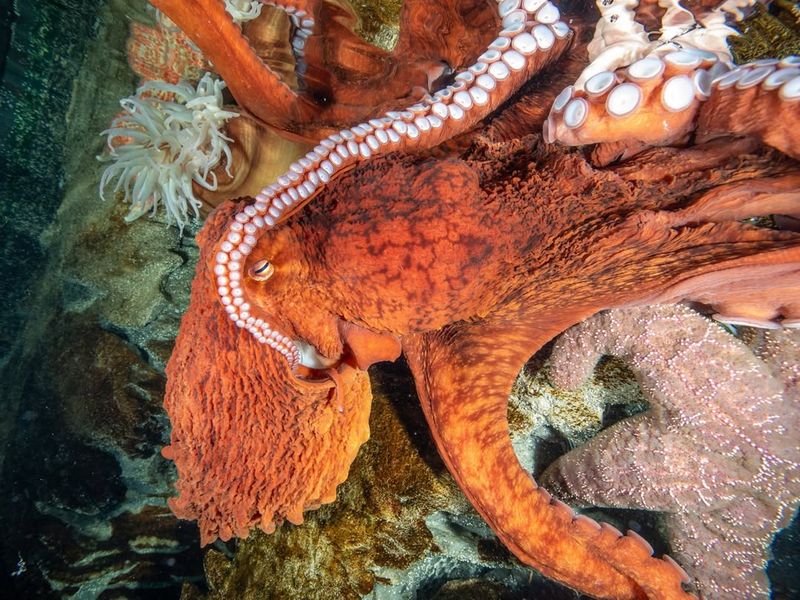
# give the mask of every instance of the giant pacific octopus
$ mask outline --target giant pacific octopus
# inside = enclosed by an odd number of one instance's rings
[[[191,299],[169,365],[165,404],[173,425],[171,444],[163,451],[178,467],[177,497],[169,501],[176,516],[198,520],[203,543],[247,534],[253,526],[270,532],[284,520],[301,524],[304,511],[332,501],[359,448],[367,439],[370,396],[366,367],[404,354],[411,368],[422,407],[443,460],[476,509],[519,560],[581,592],[600,598],[688,598],[686,573],[668,556],[656,558],[646,540],[577,514],[541,488],[519,464],[510,443],[505,407],[514,378],[531,355],[569,326],[611,307],[689,301],[726,321],[794,328],[800,321],[800,122],[797,58],[767,61],[727,71],[722,51],[680,38],[692,51],[642,45],[638,53],[620,54],[601,34],[587,52],[606,61],[581,81],[591,32],[577,10],[568,27],[550,2],[505,0],[497,7],[471,5],[467,17],[496,28],[457,45],[431,46],[440,36],[422,36],[424,49],[384,56],[378,63],[398,75],[393,85],[365,87],[367,103],[354,101],[356,85],[328,81],[328,98],[289,88],[262,63],[216,0],[153,0],[194,40],[224,77],[255,131],[269,125],[309,137],[336,129],[284,175],[254,195],[223,202],[209,217],[198,239],[201,255]],[[608,25],[630,16],[665,32],[694,16],[674,3],[641,7],[628,2]],[[436,5],[408,2],[404,8],[403,26],[425,28],[419,10],[433,11],[433,22],[470,32],[455,3]],[[383,113],[386,103],[422,88],[436,93],[417,96],[407,110]],[[692,12],[712,30],[725,15],[697,5]],[[288,7],[323,20],[327,4],[299,2]],[[305,54],[311,71],[332,56],[319,49]],[[338,133],[342,119],[364,121]],[[481,55],[475,45],[495,38]],[[577,150],[562,143],[594,144]]]

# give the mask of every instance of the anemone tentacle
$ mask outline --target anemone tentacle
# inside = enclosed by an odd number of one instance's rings
[[[187,83],[171,84],[160,81],[148,82],[138,88],[135,94],[120,101],[124,112],[113,120],[110,128],[101,133],[107,136],[110,163],[106,168],[100,183],[100,195],[104,200],[106,187],[116,179],[113,191],[124,191],[126,201],[132,206],[125,220],[134,220],[148,211],[154,216],[162,203],[168,219],[182,229],[192,215],[197,218],[202,204],[192,189],[193,183],[213,192],[217,187],[217,176],[213,170],[224,160],[226,172],[231,175],[232,156],[229,144],[232,140],[223,133],[224,124],[239,113],[223,109],[222,91],[226,84],[206,73],[195,87]],[[167,95],[174,95],[174,100],[162,99]]]

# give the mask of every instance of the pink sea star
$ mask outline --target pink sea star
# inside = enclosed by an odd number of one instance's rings
[[[630,365],[651,405],[648,411],[607,428],[592,440],[559,459],[544,472],[542,484],[560,496],[584,505],[646,509],[664,512],[672,550],[696,579],[700,590],[709,598],[741,598],[768,597],[768,584],[764,569],[774,531],[786,525],[797,505],[800,488],[800,452],[795,435],[800,423],[798,380],[800,376],[800,337],[785,330],[763,332],[755,351],[714,323],[682,305],[612,310],[598,315],[564,333],[552,350],[552,378],[559,387],[575,387],[585,380],[602,354],[618,356]]]

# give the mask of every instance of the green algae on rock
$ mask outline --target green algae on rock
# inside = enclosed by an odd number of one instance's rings
[[[760,4],[755,5],[754,12],[741,23],[738,28],[743,35],[730,38],[730,45],[732,53],[737,64],[741,64],[758,59],[770,57],[781,57],[800,54],[800,15],[796,5],[786,2],[774,2],[776,15]]]

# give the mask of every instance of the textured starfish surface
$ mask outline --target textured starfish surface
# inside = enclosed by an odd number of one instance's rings
[[[556,341],[551,358],[551,378],[557,386],[574,388],[581,384],[603,354],[620,357],[633,369],[651,407],[646,412],[616,424],[553,463],[539,479],[543,486],[563,499],[583,505],[646,509],[664,512],[669,541],[675,555],[697,581],[706,598],[753,598],[770,596],[764,568],[773,534],[790,520],[799,500],[800,453],[794,433],[800,425],[800,408],[797,384],[800,376],[800,340],[797,333],[778,330],[761,333],[756,352],[716,324],[683,306],[661,306],[617,309],[601,313],[568,330]]]

